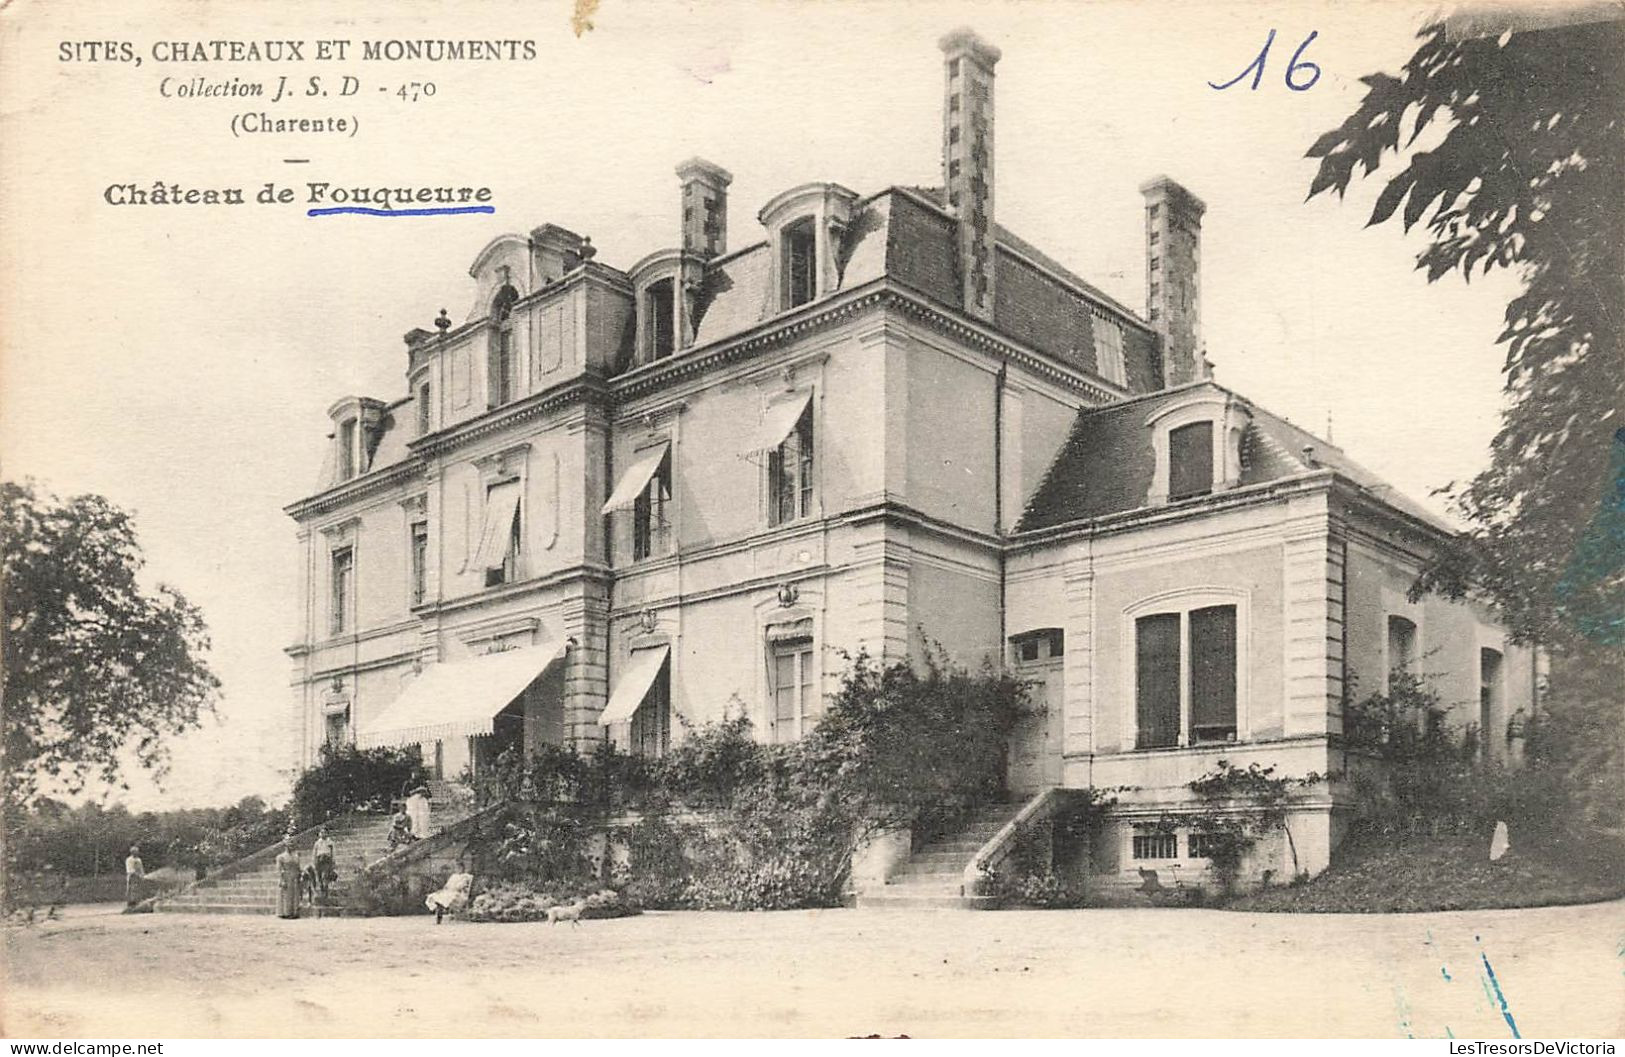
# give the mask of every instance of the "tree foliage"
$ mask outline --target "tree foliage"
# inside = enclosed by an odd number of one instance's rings
[[[64,501],[36,489],[34,483],[0,483],[0,545],[3,549],[4,599],[4,795],[14,804],[30,800],[46,786],[78,793],[90,779],[118,782],[127,753],[161,777],[169,765],[167,738],[197,726],[203,713],[212,710],[218,681],[204,659],[210,644],[201,612],[167,584],[148,591],[139,580],[144,561],[130,516],[100,496],[83,494]]]
[[[302,772],[295,781],[290,805],[297,827],[304,830],[350,811],[388,811],[395,799],[405,797],[412,788],[426,782],[428,775],[415,748],[380,747],[363,749],[351,745],[333,746],[323,745],[316,764]]]
[[[1625,181],[1625,22],[1615,20],[1489,36],[1451,33],[1442,22],[1423,29],[1420,46],[1398,76],[1379,73],[1361,79],[1369,91],[1353,115],[1316,141],[1307,153],[1321,162],[1308,194],[1344,193],[1355,178],[1409,158],[1379,194],[1370,224],[1398,218],[1407,230],[1422,222],[1432,238],[1417,260],[1431,282],[1457,270],[1466,278],[1498,268],[1515,270],[1523,290],[1507,307],[1502,335],[1508,402],[1487,469],[1452,494],[1471,527],[1462,547],[1432,565],[1417,586],[1459,597],[1475,584],[1490,591],[1518,636],[1556,646],[1619,645],[1625,641],[1625,351],[1622,345],[1621,277],[1625,272],[1625,211],[1618,206]],[[1414,149],[1419,136],[1436,121],[1449,129],[1433,150]]]

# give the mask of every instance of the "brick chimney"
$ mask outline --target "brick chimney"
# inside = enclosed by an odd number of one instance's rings
[[[1149,319],[1162,337],[1165,387],[1196,381],[1208,375],[1201,333],[1200,296],[1200,253],[1201,221],[1206,206],[1186,188],[1165,176],[1158,176],[1140,187],[1146,203],[1146,248],[1147,302]]]
[[[967,313],[990,322],[993,317],[995,287],[994,166],[994,68],[1002,53],[964,27],[947,34],[938,42],[946,60],[943,135],[943,175],[948,207],[959,219],[958,241],[963,305]]]
[[[681,182],[682,235],[680,245],[684,252],[710,258],[726,253],[727,189],[732,179],[731,173],[697,156],[677,165],[676,173]]]

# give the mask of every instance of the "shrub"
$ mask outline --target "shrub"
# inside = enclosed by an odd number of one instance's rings
[[[429,892],[439,887],[427,878],[408,874],[389,873],[379,870],[362,870],[357,873],[348,888],[348,906],[367,916],[399,916],[430,913],[424,900]]]
[[[586,890],[558,886],[538,887],[532,884],[509,882],[487,888],[472,899],[465,915],[468,920],[478,922],[531,922],[545,920],[550,908],[581,903],[580,920],[608,919],[633,915],[639,912],[635,906],[612,889]]]
[[[296,781],[293,789],[292,808],[298,829],[306,829],[350,811],[383,811],[389,808],[393,799],[402,795],[413,786],[427,781],[428,777],[416,750],[391,748],[362,749],[347,745],[339,747],[323,746],[317,764],[303,772]]]

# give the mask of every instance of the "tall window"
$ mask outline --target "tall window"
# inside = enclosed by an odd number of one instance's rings
[[[350,630],[352,625],[354,598],[354,551],[352,547],[341,547],[332,552],[330,562],[330,630],[332,634],[341,634]]]
[[[428,526],[426,522],[416,522],[410,528],[410,558],[411,566],[410,589],[410,605],[417,606],[424,602],[427,594],[428,544]]]
[[[1490,757],[1492,732],[1496,729],[1496,715],[1501,712],[1501,699],[1503,692],[1503,657],[1499,651],[1483,647],[1480,651],[1480,670],[1479,689],[1480,705],[1479,728],[1479,746],[1482,757],[1486,760]]]
[[[812,301],[816,295],[816,235],[813,218],[809,217],[786,226],[781,233],[784,304],[787,309]]]
[[[1188,423],[1169,432],[1169,499],[1174,500],[1206,494],[1213,490],[1213,424],[1209,421]]]
[[[811,729],[822,707],[814,688],[813,646],[809,627],[804,635],[799,633],[770,642],[770,692],[773,704],[772,724],[774,740],[784,742],[796,740]]]
[[[416,399],[417,407],[417,429],[420,436],[430,432],[431,426],[431,384],[425,380],[418,388]]]
[[[1135,622],[1136,748],[1147,748],[1234,741],[1237,735],[1237,609],[1233,604],[1141,616]]]
[[[350,418],[340,423],[338,435],[338,475],[340,480],[348,480],[356,476],[357,458],[357,420]]]
[[[645,337],[648,359],[653,360],[671,356],[675,350],[674,279],[668,278],[651,283],[644,296]]]
[[[339,748],[348,741],[348,707],[329,711],[325,716],[325,744],[331,748]]]
[[[1388,659],[1388,690],[1392,692],[1395,673],[1415,674],[1417,629],[1414,622],[1402,616],[1389,616],[1387,624]]]
[[[662,551],[668,525],[668,511],[672,497],[671,488],[670,455],[669,449],[646,487],[638,496],[633,505],[633,559],[639,561]]]
[[[632,716],[629,734],[631,751],[650,758],[664,756],[670,745],[670,664],[663,665],[638,709]]]
[[[517,353],[515,349],[511,311],[519,296],[513,286],[504,286],[494,300],[491,312],[492,333],[488,370],[489,395],[488,402],[491,407],[501,406],[513,400],[517,390]]]
[[[810,514],[812,509],[814,446],[811,403],[809,403],[789,435],[769,456],[770,519],[772,524],[782,524]]]
[[[485,523],[476,560],[485,570],[485,586],[489,587],[514,582],[518,577],[518,565],[522,536],[522,513],[518,499],[519,482],[508,481],[495,483],[487,488]]]

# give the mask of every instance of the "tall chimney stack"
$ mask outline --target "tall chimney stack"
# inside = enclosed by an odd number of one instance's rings
[[[1201,222],[1205,209],[1203,202],[1183,186],[1165,176],[1158,176],[1140,187],[1146,203],[1146,261],[1148,317],[1162,338],[1165,386],[1179,385],[1206,377],[1205,351],[1201,339],[1200,293],[1200,250]]]
[[[707,259],[726,253],[727,189],[732,179],[731,173],[714,164],[696,156],[677,166],[676,173],[681,182],[682,229],[681,250]]]
[[[939,42],[945,61],[945,91],[943,133],[943,176],[948,208],[958,216],[958,238],[963,307],[969,314],[990,322],[993,318],[995,289],[994,68],[1002,54],[970,30],[962,28],[945,35]]]

